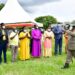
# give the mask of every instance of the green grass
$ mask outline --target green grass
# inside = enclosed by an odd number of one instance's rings
[[[23,61],[17,60],[17,62],[13,63],[11,63],[11,54],[9,50],[7,53],[8,63],[6,64],[2,63],[0,66],[0,75],[75,75],[75,59],[73,63],[74,64],[70,64],[70,68],[65,70],[61,69],[61,68],[63,65],[65,61],[66,55],[65,54],[56,56],[53,56],[49,58],[43,58],[45,57],[37,58],[32,58],[29,60]]]
[[[66,58],[66,54],[64,54],[64,44],[63,46],[63,55],[54,56],[54,54],[52,57],[48,58],[44,58],[43,56],[40,58],[32,58],[29,60],[23,61],[17,60],[17,62],[13,63],[11,63],[11,53],[9,50],[7,53],[8,63],[6,64],[2,63],[0,66],[0,75],[75,75],[75,61],[74,59],[73,63],[70,64],[70,68],[68,69],[63,70],[65,69],[61,69],[61,67],[62,67],[64,63]]]

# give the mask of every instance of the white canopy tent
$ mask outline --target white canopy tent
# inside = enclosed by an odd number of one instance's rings
[[[32,20],[28,13],[25,11],[23,9],[20,5],[17,0],[7,0],[7,2],[3,9],[0,11],[0,23],[3,23],[1,22],[6,23],[11,23],[22,22],[26,22],[30,21],[33,22],[35,20]]]

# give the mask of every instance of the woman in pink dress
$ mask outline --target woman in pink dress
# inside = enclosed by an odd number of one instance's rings
[[[50,27],[48,27],[46,31],[44,33],[44,55],[45,57],[49,57],[52,56],[52,42],[53,32],[52,32]]]

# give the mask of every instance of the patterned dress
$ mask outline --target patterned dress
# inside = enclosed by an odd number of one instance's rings
[[[44,55],[45,57],[50,56],[52,56],[52,40],[53,36],[54,36],[52,31],[48,32],[49,31],[45,31],[44,34]]]

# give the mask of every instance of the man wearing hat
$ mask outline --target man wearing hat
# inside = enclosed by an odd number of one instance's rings
[[[63,69],[68,68],[69,68],[69,65],[72,60],[72,57],[75,57],[75,26],[72,26],[72,30],[66,30],[66,34],[67,33],[69,38],[68,39],[68,43],[67,52],[67,56],[65,64],[63,68]]]
[[[8,41],[7,31],[6,33],[5,25],[6,24],[2,23],[0,25],[0,65],[2,62],[2,51],[4,55],[4,63],[8,62],[7,61],[6,56],[7,47]]]

